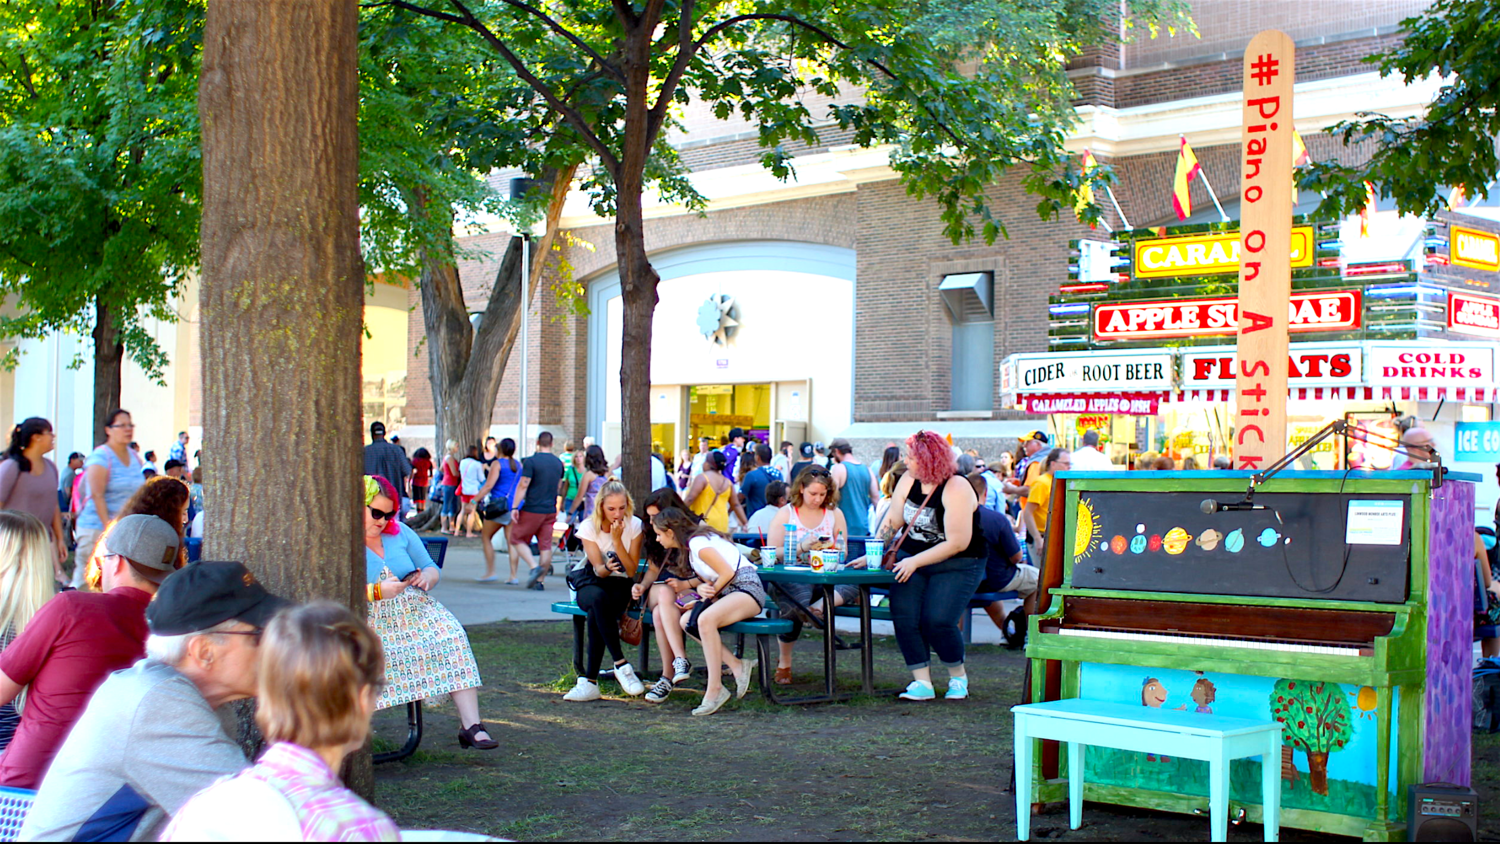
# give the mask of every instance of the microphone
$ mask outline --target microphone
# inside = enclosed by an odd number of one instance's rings
[[[1223,502],[1212,499],[1204,499],[1200,504],[1200,511],[1210,515],[1225,511],[1241,511],[1266,510],[1266,505],[1256,504],[1249,500],[1233,502]]]

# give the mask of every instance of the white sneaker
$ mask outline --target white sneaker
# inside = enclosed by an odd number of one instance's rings
[[[689,660],[684,657],[678,657],[673,660],[672,666],[673,674],[672,680],[674,684],[685,682],[691,678],[692,674],[692,666]]]
[[[574,702],[588,702],[602,699],[598,684],[585,678],[579,678],[574,688],[564,695],[564,700]]]
[[[627,695],[632,696],[639,696],[645,693],[645,688],[629,663],[626,663],[615,667],[614,674],[615,678]]]

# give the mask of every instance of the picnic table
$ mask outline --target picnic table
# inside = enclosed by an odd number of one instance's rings
[[[860,593],[859,610],[862,690],[866,695],[874,694],[871,601],[871,587],[894,584],[894,574],[882,569],[845,568],[837,570],[830,568],[818,573],[807,566],[759,567],[760,580],[777,591],[776,602],[797,606],[805,612],[809,609],[793,599],[783,590],[775,588],[779,583],[806,583],[820,588],[823,596],[824,618],[820,625],[814,615],[808,614],[824,632],[825,689],[822,695],[778,700],[773,689],[766,689],[767,695],[774,703],[797,704],[829,702],[846,699],[851,695],[836,692],[836,646],[833,625],[834,588],[839,585],[848,584],[857,586]]]

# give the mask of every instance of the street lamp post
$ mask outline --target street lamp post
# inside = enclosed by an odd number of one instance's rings
[[[520,364],[517,449],[522,458],[530,455],[531,439],[527,435],[529,391],[529,340],[531,249],[531,223],[520,226],[522,256],[520,280],[521,288],[521,321],[519,334],[520,350]],[[515,178],[510,181],[510,196],[513,201],[525,195],[536,187],[536,181],[528,178]]]

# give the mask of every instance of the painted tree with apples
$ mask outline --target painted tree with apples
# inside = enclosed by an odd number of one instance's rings
[[[1319,681],[1283,679],[1278,680],[1270,695],[1271,716],[1283,726],[1283,745],[1304,751],[1308,759],[1310,787],[1314,793],[1326,796],[1328,792],[1327,763],[1330,754],[1344,748],[1352,737],[1352,715],[1346,695],[1338,684]]]

